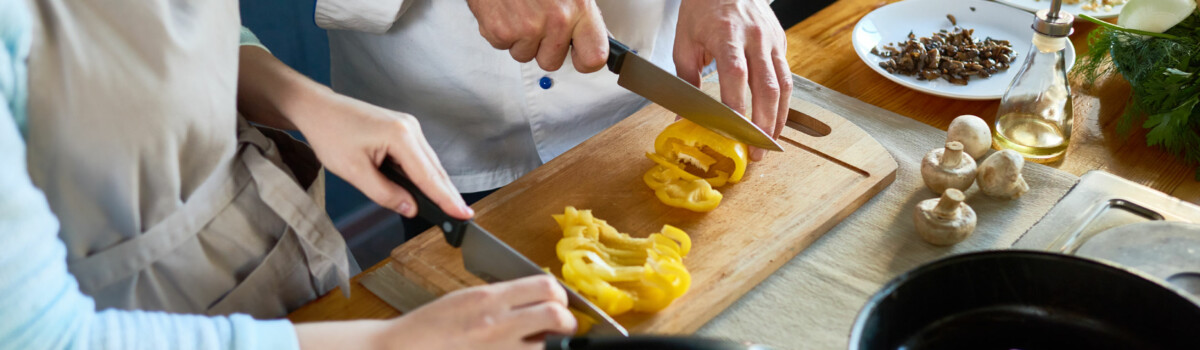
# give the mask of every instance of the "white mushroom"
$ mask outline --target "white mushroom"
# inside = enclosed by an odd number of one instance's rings
[[[947,130],[947,142],[952,141],[956,141],[963,144],[964,151],[977,161],[989,150],[992,143],[992,139],[990,127],[984,120],[977,116],[971,115],[961,115],[953,120],[950,124]]]
[[[927,186],[935,193],[941,193],[950,187],[964,191],[975,181],[976,173],[976,165],[974,160],[964,154],[962,144],[956,141],[946,142],[945,148],[931,150],[923,159],[921,167],[922,178]]]
[[[1020,154],[1012,150],[1003,150],[993,154],[983,161],[979,168],[978,173],[979,186],[983,193],[999,199],[1016,199],[1029,190],[1029,186],[1025,181],[1021,173],[1025,161]]]
[[[962,241],[974,231],[977,222],[975,212],[964,202],[965,198],[963,193],[956,189],[947,189],[941,197],[922,201],[918,204],[914,213],[915,226],[919,235],[927,242],[937,245],[951,245]]]

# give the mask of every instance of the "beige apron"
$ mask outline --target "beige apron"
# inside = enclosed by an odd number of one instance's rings
[[[236,115],[239,18],[237,1],[221,0],[197,1],[159,0],[118,1],[30,0],[35,11],[34,45],[29,62],[30,83],[28,145],[30,173],[35,183],[45,192],[62,224],[60,235],[68,247],[68,265],[84,292],[94,296],[97,309],[114,308],[214,314],[247,313],[259,317],[278,317],[340,284],[344,289],[352,268],[344,242],[324,212],[322,168],[309,148],[279,131],[255,128]]]

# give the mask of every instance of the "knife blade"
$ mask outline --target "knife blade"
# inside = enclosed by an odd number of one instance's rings
[[[607,61],[608,70],[619,75],[618,85],[640,95],[682,117],[724,136],[755,147],[776,151],[782,151],[780,145],[771,137],[738,112],[733,110],[682,79],[658,67],[651,62],[639,56],[623,44],[609,37],[610,52]]]
[[[509,280],[546,273],[540,267],[471,220],[459,220],[448,215],[403,174],[401,169],[388,158],[379,169],[388,179],[398,184],[413,196],[417,205],[418,216],[429,221],[441,229],[448,244],[461,249],[464,265],[469,272],[490,283]],[[569,307],[590,317],[597,322],[588,332],[592,335],[628,336],[627,330],[599,308],[560,281],[567,294]]]
[[[766,345],[745,343],[724,339],[689,336],[639,335],[627,337],[597,337],[593,336],[577,337],[548,336],[544,342],[544,350],[607,350],[630,349],[681,350],[768,350],[772,349]]]
[[[468,221],[461,247],[464,263],[468,271],[490,283],[546,273],[537,265],[472,221]],[[615,335],[628,336],[627,331],[609,316],[576,292],[564,285],[568,298],[568,305],[573,308],[597,320],[597,324],[593,326],[589,333],[599,335]]]

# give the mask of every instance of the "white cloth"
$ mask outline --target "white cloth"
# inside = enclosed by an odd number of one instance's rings
[[[420,120],[423,132],[460,192],[477,192],[503,186],[645,106],[646,100],[616,85],[617,76],[606,70],[588,74],[576,73],[569,59],[557,72],[544,72],[535,62],[518,63],[507,52],[492,48],[478,32],[478,23],[464,1],[402,0],[318,0],[315,15],[318,25],[329,30],[333,88],[339,92],[387,108],[413,114]],[[674,72],[672,53],[679,0],[597,1],[611,35],[668,71]],[[544,79],[549,79],[549,89],[541,86]]]
[[[977,213],[978,222],[974,233],[962,242],[949,247],[934,246],[923,241],[915,231],[912,212],[917,203],[937,196],[924,186],[920,173],[920,163],[924,154],[944,144],[946,132],[831,90],[795,75],[793,97],[807,100],[842,116],[864,130],[889,150],[899,165],[894,182],[789,261],[696,332],[701,335],[728,338],[766,344],[776,349],[845,349],[855,318],[868,299],[892,278],[922,264],[947,256],[974,251],[1007,248],[1049,211],[1078,180],[1076,176],[1044,165],[1027,162],[1022,172],[1031,189],[1017,200],[999,200],[983,195],[975,184],[966,190],[967,202]],[[946,286],[967,289],[971,286]]]

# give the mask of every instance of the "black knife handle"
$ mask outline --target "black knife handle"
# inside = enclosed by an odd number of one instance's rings
[[[453,218],[447,214],[415,185],[390,158],[385,158],[379,169],[388,179],[398,184],[414,197],[417,208],[417,216],[428,221],[442,230],[447,243],[454,247],[460,247],[467,227],[466,221]]]
[[[770,349],[761,345],[752,345],[726,340],[709,338],[682,336],[633,335],[628,337],[615,336],[601,337],[574,337],[548,336],[545,341],[545,350],[599,350],[622,349],[692,350],[731,350]]]
[[[608,38],[610,50],[607,60],[607,66],[612,73],[620,74],[624,57],[626,54],[630,54],[630,48],[622,43],[611,37]]]

